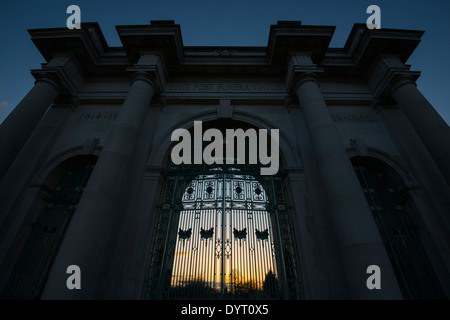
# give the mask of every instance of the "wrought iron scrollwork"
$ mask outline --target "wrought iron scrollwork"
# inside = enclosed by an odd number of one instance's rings
[[[169,175],[162,193],[162,204],[167,204],[167,208],[160,206],[159,216],[155,231],[154,246],[149,258],[145,298],[234,298],[280,298],[283,291],[285,298],[299,297],[298,284],[301,278],[298,272],[291,227],[287,217],[288,212],[282,179],[275,180],[273,176],[255,178],[259,171],[245,166],[233,167],[225,166],[207,170],[203,167],[190,166],[185,168],[170,168]],[[289,279],[282,281],[282,274],[288,275]],[[289,251],[290,257],[286,257]]]

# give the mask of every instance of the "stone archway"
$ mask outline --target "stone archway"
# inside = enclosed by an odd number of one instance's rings
[[[71,220],[74,214],[93,169],[96,161],[96,156],[75,156],[64,161],[55,167],[48,175],[43,185],[51,189],[47,199],[42,199],[42,206],[39,207],[37,217],[33,224],[29,235],[23,247],[19,247],[20,253],[1,295],[3,299],[39,299],[45,287],[49,273]]]
[[[378,159],[370,157],[354,157],[352,162],[369,206],[376,223],[392,265],[400,288],[405,299],[438,299],[444,296],[422,244],[414,223],[403,204],[399,195],[400,190],[405,193],[405,183],[399,174],[391,167]]]
[[[275,176],[260,176],[260,165],[215,164],[211,165],[174,165],[167,156],[166,160],[169,164],[164,171],[165,178],[158,203],[153,238],[147,263],[145,281],[142,295],[144,299],[198,298],[221,299],[233,298],[274,299],[298,299],[303,297],[302,278],[293,225],[290,219],[291,209],[282,170]],[[208,123],[206,129],[217,125],[220,129],[229,128],[230,122],[219,121]],[[242,126],[247,130],[251,125],[235,121],[231,127]],[[199,267],[199,262],[206,264]]]

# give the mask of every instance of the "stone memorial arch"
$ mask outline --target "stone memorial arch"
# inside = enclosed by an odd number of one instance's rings
[[[370,31],[365,24],[355,24],[343,48],[329,48],[334,26],[306,26],[294,21],[281,21],[271,26],[266,47],[196,47],[183,45],[180,26],[171,21],[153,21],[147,25],[116,26],[122,47],[108,47],[98,23],[82,23],[82,29],[53,28],[28,30],[34,43],[46,62],[31,71],[37,82],[0,127],[0,292],[3,299],[315,299],[431,299],[450,297],[450,128],[414,85],[420,74],[406,63],[419,43],[423,31],[383,29]],[[179,128],[193,131],[194,121],[202,121],[204,128],[230,129],[279,130],[279,168],[275,175],[261,175],[262,164],[241,163],[176,165],[171,161],[172,133]],[[68,266],[77,265],[81,271],[81,290],[67,288]],[[372,276],[370,266],[377,266],[382,273]],[[372,288],[373,281],[382,283],[380,288]],[[245,145],[246,155],[252,146]]]

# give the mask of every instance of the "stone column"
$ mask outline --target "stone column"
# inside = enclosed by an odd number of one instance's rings
[[[154,238],[153,234],[158,212],[157,207],[160,193],[164,183],[162,176],[163,167],[152,167],[146,168],[142,183],[137,194],[135,208],[130,215],[128,228],[125,231],[127,237],[122,237],[123,245],[125,253],[120,257],[122,266],[121,271],[118,276],[116,289],[112,299],[141,299],[141,295],[147,274],[147,261],[149,257],[149,245]]]
[[[301,272],[303,276],[303,284],[306,299],[330,299],[329,291],[327,287],[327,279],[325,274],[330,271],[330,265],[325,266],[321,249],[323,242],[329,240],[321,235],[319,223],[320,218],[316,212],[311,212],[308,207],[307,190],[304,179],[303,169],[299,168],[287,167],[285,171],[286,184],[290,194],[295,195],[291,198],[292,212],[292,222],[295,233],[297,235],[296,240],[301,263]]]
[[[390,262],[379,232],[347,153],[332,120],[327,106],[322,96],[316,76],[312,73],[305,73],[295,82],[295,88],[305,120],[319,172],[328,204],[330,217],[336,229],[338,244],[347,282],[350,289],[350,299],[401,299],[402,296]],[[369,276],[366,272],[369,265],[378,265],[381,270],[381,290],[369,290],[365,284]]]
[[[13,246],[17,248],[17,244],[14,239],[20,227],[30,211],[30,202],[27,201],[28,197],[28,192],[24,192],[24,186],[29,186],[33,177],[44,161],[59,135],[59,131],[65,124],[72,114],[71,106],[52,105],[46,113],[22,149],[19,153],[0,183],[0,264],[7,260],[5,257],[9,248]]]
[[[153,77],[149,72],[137,71],[133,77],[131,87],[116,122],[111,130],[75,213],[73,217],[50,273],[48,281],[41,299],[90,299],[94,297],[97,284],[103,280],[101,272],[106,255],[110,254],[111,249],[108,245],[112,237],[118,236],[111,233],[120,213],[116,209],[120,206],[121,196],[135,151],[142,126],[152,98],[156,88]],[[81,270],[81,290],[68,290],[66,286],[66,268],[70,265],[78,265]]]
[[[0,144],[1,148],[0,157],[0,181],[1,181],[19,152],[22,148],[37,125],[49,107],[61,92],[61,88],[55,78],[46,73],[42,73],[37,79],[34,86],[4,121],[0,126]]]
[[[447,124],[417,88],[414,79],[407,75],[402,75],[393,81],[390,89],[393,97],[405,114],[415,129],[427,149],[442,173],[442,174],[450,186],[450,129]]]

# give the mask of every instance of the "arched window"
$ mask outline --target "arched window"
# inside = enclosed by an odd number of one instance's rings
[[[405,299],[427,299],[442,298],[442,292],[437,282],[415,229],[413,222],[403,206],[392,180],[372,162],[359,159],[354,161],[354,167],[360,182],[371,211],[375,220],[384,243],[399,284],[400,288]]]
[[[2,297],[8,299],[39,299],[44,289],[51,266],[57,253],[73,214],[76,209],[93,168],[93,164],[87,164],[83,165],[79,165],[74,168],[70,169],[58,180],[45,205],[33,226],[31,233],[20,255],[3,293]]]

